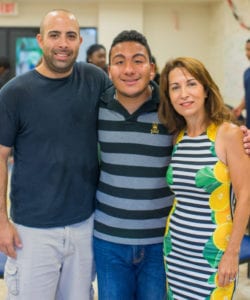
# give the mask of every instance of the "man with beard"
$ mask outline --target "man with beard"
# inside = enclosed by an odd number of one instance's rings
[[[75,299],[92,299],[93,260],[92,243],[94,201],[98,175],[97,142],[96,128],[98,101],[103,91],[112,84],[105,73],[91,64],[75,62],[82,39],[79,32],[79,25],[76,17],[70,12],[62,9],[50,11],[42,20],[37,40],[43,52],[43,59],[36,69],[22,75],[7,83],[0,93],[0,251],[4,252],[8,257],[5,269],[5,278],[8,289],[8,299],[30,300]],[[7,163],[12,147],[14,148],[14,165],[11,186],[11,222],[8,218],[6,206],[6,196],[8,172]]]

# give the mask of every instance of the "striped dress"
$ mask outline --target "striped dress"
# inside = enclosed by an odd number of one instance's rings
[[[173,150],[172,159],[167,172],[167,181],[175,193],[176,196],[173,207],[167,222],[166,230],[164,240],[164,253],[168,290],[168,300],[189,300],[193,299],[200,300],[216,299],[221,300],[227,300],[232,299],[235,287],[235,282],[224,288],[218,287],[217,271],[218,265],[227,246],[232,227],[232,205],[230,199],[230,180],[227,167],[216,156],[214,144],[217,128],[213,124],[208,127],[207,132],[195,137],[189,137],[183,131],[179,134],[176,145]]]

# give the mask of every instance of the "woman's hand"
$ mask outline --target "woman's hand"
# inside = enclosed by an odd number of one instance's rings
[[[220,287],[224,287],[228,285],[233,281],[234,281],[237,275],[239,266],[239,258],[237,254],[236,253],[234,254],[225,252],[222,258],[218,268],[218,284]]]

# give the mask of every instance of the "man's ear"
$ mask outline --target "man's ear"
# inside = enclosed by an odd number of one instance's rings
[[[40,48],[42,48],[42,36],[39,32],[36,36],[36,39],[38,43]]]
[[[82,36],[79,37],[80,41],[80,46],[82,44],[84,40]]]
[[[153,80],[155,76],[156,72],[155,68],[156,70],[156,68],[155,64],[151,62],[150,65],[151,70],[150,71],[150,80]]]

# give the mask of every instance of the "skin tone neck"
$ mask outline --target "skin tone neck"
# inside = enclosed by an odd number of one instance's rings
[[[205,110],[204,113],[199,116],[200,117],[188,118],[186,119],[187,127],[187,132],[188,136],[193,137],[199,136],[201,134],[205,131],[209,124],[209,123],[206,117]]]
[[[154,64],[150,62],[149,56],[145,47],[139,43],[130,41],[131,42],[122,42],[115,45],[111,50],[109,70],[109,75],[116,89],[116,98],[130,114],[134,113],[141,105],[148,100],[152,93],[152,90],[149,84],[150,80],[152,80],[155,74],[154,69]]]
[[[150,86],[149,86],[144,90],[143,94],[140,95],[136,97],[128,97],[122,93],[120,93],[117,89],[116,92],[115,97],[130,114],[132,114],[137,110],[150,98],[152,94],[152,90]]]

